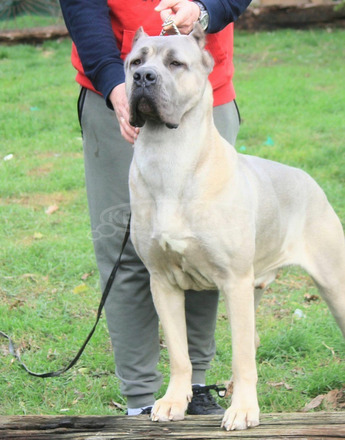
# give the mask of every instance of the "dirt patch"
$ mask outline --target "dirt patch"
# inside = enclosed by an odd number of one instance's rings
[[[27,173],[29,176],[33,176],[38,177],[45,176],[49,174],[50,174],[53,169],[54,165],[53,163],[48,163],[44,165],[36,167],[32,169]]]
[[[23,195],[19,197],[0,198],[0,204],[5,205],[15,204],[23,206],[32,208],[35,210],[41,210],[50,206],[54,205],[58,206],[62,205],[66,205],[72,202],[77,199],[80,195],[79,191],[70,191],[66,192],[44,193],[36,193]]]

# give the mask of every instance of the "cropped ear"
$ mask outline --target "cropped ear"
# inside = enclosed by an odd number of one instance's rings
[[[145,33],[143,27],[141,26],[136,32],[135,37],[134,35],[133,44],[132,42],[133,46],[139,39],[143,37],[147,37],[149,35]]]
[[[206,39],[205,33],[203,30],[201,26],[197,21],[194,25],[194,26],[193,30],[190,35],[194,38],[202,52],[202,62],[205,67],[207,72],[210,73],[212,70],[214,66],[214,60],[211,54],[206,50],[205,51]]]
[[[196,41],[199,47],[202,49],[204,48],[206,43],[205,38],[205,34],[200,24],[201,23],[195,22],[194,25],[192,32],[190,34]]]

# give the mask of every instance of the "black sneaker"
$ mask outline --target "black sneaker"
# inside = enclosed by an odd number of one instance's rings
[[[192,400],[188,405],[187,414],[192,415],[207,415],[216,414],[223,415],[225,411],[215,400],[211,395],[210,390],[216,390],[219,394],[219,389],[216,385],[207,386],[203,386],[195,385],[192,387],[193,395]]]
[[[142,409],[142,410],[139,415],[150,415],[152,410],[152,406],[148,406],[148,407]],[[128,409],[125,414],[126,415],[128,416]]]
[[[152,406],[147,406],[149,407],[144,408],[140,414],[141,415],[150,415],[152,410]]]

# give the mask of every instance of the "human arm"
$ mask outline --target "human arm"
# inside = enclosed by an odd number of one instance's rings
[[[235,21],[241,15],[251,2],[251,0],[200,0],[206,8],[209,15],[209,22],[207,30],[207,33],[217,33],[230,23]],[[161,13],[161,15],[163,22],[172,12],[174,15],[174,22],[182,33],[187,34],[191,32],[194,23],[198,20],[200,13],[200,9],[193,1],[185,0],[162,0],[156,10]]]
[[[112,29],[110,21],[109,11],[106,0],[59,0],[66,25],[68,29],[72,39],[76,46],[84,69],[85,74],[91,81],[94,86],[107,100],[112,89],[120,83],[124,82],[124,68]]]
[[[104,97],[108,106],[114,109],[120,125],[121,131],[125,139],[132,143],[137,136],[138,130],[130,126],[128,120],[128,105],[124,89],[125,76],[123,62],[120,57],[120,52],[117,46],[114,34],[111,25],[108,6],[106,0],[59,0],[66,25],[73,41],[77,47],[78,53],[84,69],[85,75],[89,78],[96,90],[100,92]]]

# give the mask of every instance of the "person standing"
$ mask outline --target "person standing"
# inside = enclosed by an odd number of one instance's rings
[[[152,36],[159,35],[166,19],[170,16],[181,33],[190,34],[195,22],[199,22],[206,33],[207,48],[214,58],[215,66],[209,78],[213,88],[215,124],[222,136],[234,145],[240,125],[240,119],[232,79],[234,71],[233,64],[233,23],[247,7],[251,0],[194,0],[60,0],[61,9],[72,40],[72,63],[77,71],[76,80],[81,87],[78,103],[78,111],[83,137],[86,185],[94,248],[102,287],[104,288],[120,251],[129,212],[128,172],[132,156],[132,146],[139,134],[139,129],[130,125],[128,103],[125,90],[124,59],[130,50],[136,30],[142,26],[147,34]],[[121,265],[105,305],[106,317],[115,357],[116,373],[121,383],[121,392],[127,399],[128,415],[149,413],[162,382],[161,375],[157,370],[160,348],[158,318],[151,297],[148,272],[136,254],[130,239],[122,256]],[[198,292],[188,291],[185,296],[189,352],[193,368],[193,398],[187,409],[188,414],[215,414],[225,412],[215,401],[206,385],[206,372],[215,353],[214,333],[217,315],[218,293],[209,291]]]

